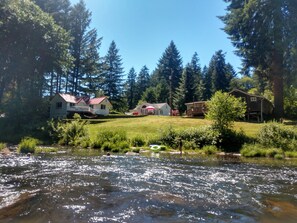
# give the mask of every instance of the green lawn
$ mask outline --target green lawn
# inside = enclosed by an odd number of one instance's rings
[[[92,138],[96,137],[96,133],[103,130],[122,130],[126,131],[128,138],[136,136],[141,136],[145,138],[150,138],[158,134],[159,130],[170,127],[170,126],[178,130],[205,125],[210,125],[211,121],[205,119],[193,118],[174,117],[154,116],[146,116],[144,117],[137,117],[117,118],[115,117],[92,120],[90,125],[88,127],[91,137]],[[241,129],[249,136],[255,137],[257,133],[263,124],[255,123],[241,122],[236,122],[234,125],[234,129],[239,130]]]

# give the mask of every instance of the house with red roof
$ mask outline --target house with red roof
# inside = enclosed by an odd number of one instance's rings
[[[112,106],[107,97],[105,96],[97,98],[93,98],[91,99],[88,97],[78,97],[68,94],[57,93],[52,99],[50,102],[50,118],[66,118],[67,116],[71,116],[76,113],[80,114],[80,115],[92,117],[100,115],[104,115],[104,116],[108,115],[110,110]]]
[[[171,107],[166,103],[143,103],[141,104],[140,104],[135,108],[130,112],[134,115],[156,115],[165,116],[169,116],[170,114]]]

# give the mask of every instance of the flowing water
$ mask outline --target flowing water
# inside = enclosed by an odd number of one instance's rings
[[[179,157],[169,156],[160,157],[142,156],[81,156],[65,154],[34,157],[0,156],[0,222],[19,222],[23,223],[46,222],[109,222],[146,223],[150,222],[165,223],[174,222],[178,223],[193,222],[297,222],[297,165],[287,165],[287,161],[272,161],[268,164],[261,162],[246,162],[235,160],[222,160],[214,158]]]

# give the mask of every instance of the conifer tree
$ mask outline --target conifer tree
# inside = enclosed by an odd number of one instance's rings
[[[297,5],[295,0],[244,0],[225,0],[228,4],[227,10],[228,12],[225,16],[221,17],[224,23],[226,24],[225,29],[226,33],[230,35],[233,45],[238,49],[237,54],[243,58],[245,67],[250,68],[261,71],[258,73],[262,76],[267,76],[273,87],[275,113],[278,118],[282,117],[284,112],[284,80],[288,75],[292,74],[291,71],[296,71],[297,63],[297,55],[296,51],[297,47]]]
[[[165,51],[160,59],[158,63],[157,68],[152,77],[154,82],[153,84],[157,85],[158,83],[162,83],[166,85],[162,87],[163,90],[167,89],[167,92],[161,91],[165,94],[163,95],[159,95],[159,98],[166,98],[169,103],[172,97],[173,98],[176,89],[177,89],[182,72],[183,69],[182,64],[182,59],[178,50],[176,46],[172,40],[169,45],[165,50]],[[170,95],[170,91],[171,93],[171,98]]]
[[[129,72],[127,76],[126,86],[126,95],[128,103],[129,110],[135,107],[137,103],[136,98],[137,89],[136,88],[136,77],[137,75],[134,68],[132,67]]]
[[[113,41],[112,41],[106,56],[105,57],[103,66],[102,77],[103,77],[102,84],[102,88],[105,93],[110,99],[113,105],[113,108],[116,109],[120,108],[120,104],[123,98],[123,73],[122,60],[115,42]]]
[[[149,86],[150,84],[150,80],[149,69],[145,66],[143,66],[137,76],[136,89],[135,101],[137,102],[141,99],[143,94]]]

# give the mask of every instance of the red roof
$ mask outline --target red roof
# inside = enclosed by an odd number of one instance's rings
[[[99,98],[94,98],[89,100],[88,104],[93,105],[99,104],[103,102],[106,98],[107,97],[101,97]]]

